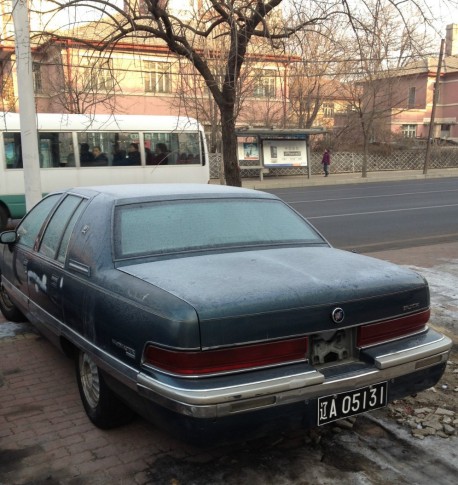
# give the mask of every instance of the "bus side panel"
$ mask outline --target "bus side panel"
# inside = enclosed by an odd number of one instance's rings
[[[0,176],[0,202],[7,207],[11,218],[15,219],[23,217],[25,213],[24,177],[23,169],[5,169],[5,166],[3,165]]]
[[[22,218],[25,214],[26,210],[25,199],[25,195],[14,194],[12,195],[0,195],[0,202],[5,205],[8,209],[11,219],[17,219]]]

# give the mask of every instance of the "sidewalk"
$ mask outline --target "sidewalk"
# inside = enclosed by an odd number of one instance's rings
[[[326,185],[349,184],[359,184],[364,183],[409,180],[425,180],[435,178],[454,177],[458,177],[458,168],[436,169],[430,169],[425,176],[421,170],[369,172],[367,177],[363,178],[360,172],[356,173],[346,173],[332,174],[332,167],[329,177],[325,177],[322,175],[312,175],[309,179],[307,175],[293,176],[274,176],[264,175],[264,180],[260,182],[259,178],[242,178],[242,186],[245,188],[258,189],[262,190],[269,189],[317,186]],[[220,183],[219,179],[212,179],[211,183],[218,184]]]
[[[73,362],[25,324],[8,323],[0,314],[0,485],[50,484],[55,485],[137,485],[190,483],[199,476],[200,482],[218,471],[218,464],[228,463],[224,477],[240,477],[240,462],[228,460],[227,455],[234,457],[234,448],[217,448],[210,450],[200,450],[175,440],[141,418],[126,426],[106,431],[94,427],[85,415],[78,393]],[[401,264],[413,265],[428,277],[432,294],[433,310],[432,323],[453,338],[456,344],[456,315],[458,307],[458,296],[456,290],[458,278],[458,247],[455,242],[441,245],[393,250],[370,255]],[[309,453],[308,448],[298,447],[293,438],[285,440],[285,449],[297,453]],[[255,471],[250,470],[252,482],[264,483],[261,467]],[[276,467],[285,463],[278,451],[272,456]],[[302,459],[295,469],[305,473]],[[227,478],[226,483],[236,483]]]

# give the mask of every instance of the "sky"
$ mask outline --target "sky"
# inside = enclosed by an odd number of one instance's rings
[[[425,4],[429,7],[431,14],[433,26],[430,32],[438,41],[438,46],[440,43],[440,39],[445,38],[446,26],[451,23],[458,23],[458,0],[418,0],[410,0],[411,3]],[[53,28],[67,26],[71,25],[74,21],[70,11],[60,13],[51,23]],[[29,0],[31,5],[36,5],[39,10],[43,11],[48,6],[52,3],[45,0]],[[87,13],[81,16],[81,6],[77,18],[83,21],[89,21],[93,17],[100,16],[100,12],[93,14]],[[122,6],[124,0],[109,0],[109,2],[117,5]],[[402,7],[403,12],[407,12],[407,1]],[[356,5],[361,2],[358,0],[353,0],[349,2]],[[297,4],[301,1],[295,0]],[[285,0],[285,3],[289,1]],[[306,2],[309,0],[303,0]]]
[[[431,10],[434,18],[434,26],[437,31],[442,34],[444,38],[447,25],[453,23],[458,23],[458,1],[454,0],[449,1],[445,0],[425,0]]]

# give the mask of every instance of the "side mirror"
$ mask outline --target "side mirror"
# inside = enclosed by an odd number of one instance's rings
[[[11,230],[9,231],[5,231],[1,233],[0,234],[0,243],[7,244],[13,244],[17,242],[18,238],[16,231]]]

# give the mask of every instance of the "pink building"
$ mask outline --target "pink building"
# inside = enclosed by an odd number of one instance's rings
[[[438,66],[438,59],[429,58],[421,65],[408,67],[408,73],[399,78],[399,84],[397,88],[403,97],[401,105],[394,108],[391,120],[391,131],[400,134],[408,138],[428,138],[436,77]],[[447,32],[444,56],[440,71],[439,92],[434,121],[433,138],[448,141],[458,142],[458,24],[447,25]]]

